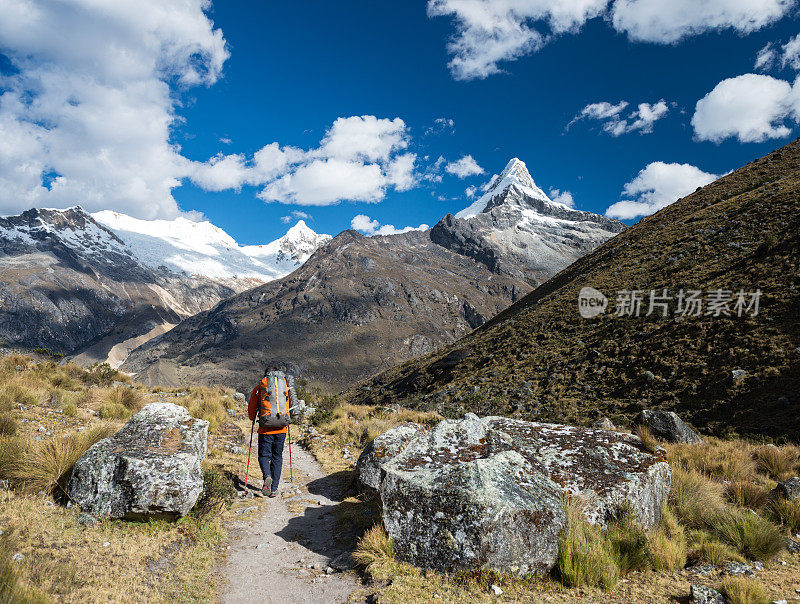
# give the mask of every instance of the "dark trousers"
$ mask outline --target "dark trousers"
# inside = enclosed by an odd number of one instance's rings
[[[284,445],[286,437],[286,433],[269,435],[258,434],[258,456],[260,465],[264,479],[269,476],[272,478],[271,490],[276,492],[281,475]]]

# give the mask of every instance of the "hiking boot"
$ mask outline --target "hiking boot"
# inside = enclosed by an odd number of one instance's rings
[[[278,491],[272,491],[269,495],[270,498],[274,498],[277,497],[278,493]]]
[[[263,482],[262,495],[267,497],[270,492],[271,485],[272,481],[271,477],[266,477]]]

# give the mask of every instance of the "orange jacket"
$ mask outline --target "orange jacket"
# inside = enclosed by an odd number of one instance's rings
[[[258,410],[259,404],[258,387],[260,386],[269,389],[269,383],[267,377],[264,377],[261,381],[259,385],[254,388],[249,399],[248,410],[249,417],[251,421],[255,421]],[[288,426],[282,428],[272,429],[259,427],[257,431],[258,434],[272,435],[286,433],[288,432]],[[291,405],[291,401],[287,398],[287,402]]]

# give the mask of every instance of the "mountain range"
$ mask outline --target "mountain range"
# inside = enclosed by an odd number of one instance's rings
[[[369,238],[354,231],[345,231],[320,247],[305,264],[288,276],[240,293],[191,318],[134,350],[122,368],[146,383],[225,383],[245,387],[269,361],[286,364],[299,374],[337,389],[460,338],[606,240],[626,229],[623,223],[553,202],[536,186],[523,161],[512,159],[503,172],[488,183],[482,196],[458,216],[447,215],[431,229]]]
[[[458,417],[467,411],[584,425],[604,415],[619,425],[630,425],[634,415],[646,407],[673,410],[699,427],[722,436],[728,432],[799,439],[800,389],[800,141],[796,141],[727,175],[651,215],[583,257],[471,333],[431,353],[391,369],[347,391],[347,400],[383,405],[396,403]],[[594,314],[579,306],[579,299],[593,300]]]
[[[44,349],[75,356],[79,362],[108,361],[119,365],[130,350],[157,334],[239,292],[290,273],[331,237],[317,234],[300,221],[282,238],[263,246],[239,246],[228,234],[206,221],[196,222],[181,217],[171,221],[142,221],[112,211],[89,214],[78,206],[66,210],[32,209],[19,216],[0,217],[0,338],[5,345]]]

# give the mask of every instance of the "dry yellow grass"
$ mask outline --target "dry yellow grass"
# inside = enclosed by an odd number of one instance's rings
[[[753,579],[745,577],[728,577],[723,579],[719,586],[719,590],[725,597],[729,604],[767,604],[770,600],[766,592],[759,582]]]

